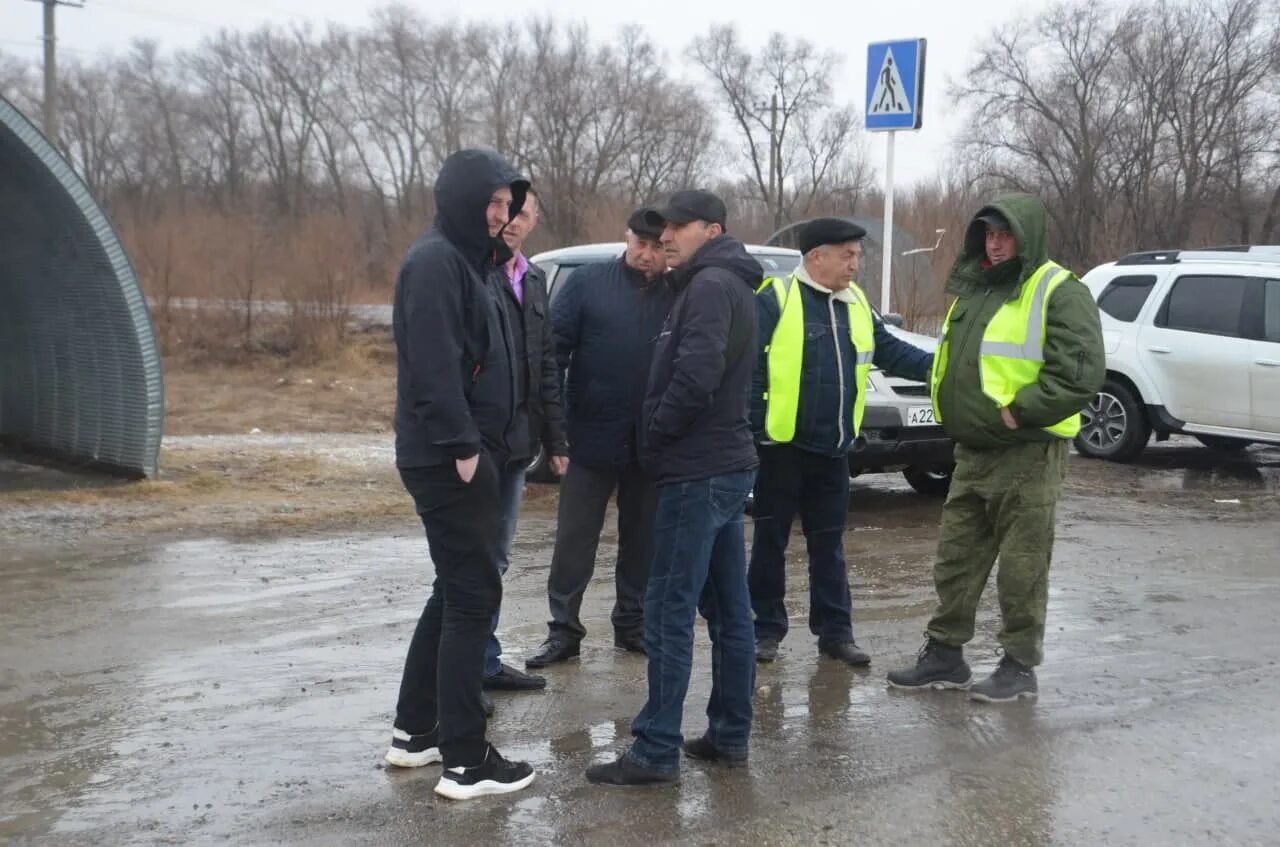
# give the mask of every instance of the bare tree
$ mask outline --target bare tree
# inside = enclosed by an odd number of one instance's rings
[[[59,144],[93,194],[100,198],[108,197],[122,182],[124,166],[120,145],[125,136],[127,107],[121,92],[114,66],[88,66],[72,61],[62,64],[59,95],[61,136]]]
[[[706,36],[695,39],[689,50],[690,57],[715,82],[732,127],[743,146],[743,153],[758,197],[770,213],[775,228],[780,228],[798,199],[807,207],[821,190],[833,165],[845,157],[859,123],[852,108],[833,105],[831,74],[840,63],[835,55],[818,53],[809,42],[774,33],[759,55],[742,43],[733,25],[714,26]]]
[[[351,79],[344,92],[356,121],[349,126],[355,152],[371,188],[382,197],[387,190],[402,220],[427,209],[426,173],[428,166],[424,156],[432,134],[430,89],[423,81],[421,58],[426,45],[427,25],[417,14],[402,6],[390,6],[375,12],[372,28],[354,40],[349,55]]]
[[[238,81],[238,47],[230,33],[224,30],[201,44],[195,51],[179,55],[178,63],[193,89],[192,118],[206,144],[206,162],[203,169],[206,188],[225,207],[235,205],[243,199],[253,167],[249,98]]]
[[[1148,9],[1136,61],[1131,61],[1127,73],[1141,80],[1146,106],[1157,114],[1162,126],[1155,145],[1166,154],[1165,167],[1155,175],[1165,188],[1148,221],[1156,238],[1167,245],[1187,244],[1194,221],[1204,214],[1233,142],[1241,156],[1251,156],[1255,145],[1239,135],[1256,131],[1244,123],[1257,121],[1247,112],[1274,67],[1275,50],[1280,49],[1275,18],[1269,27],[1262,25],[1262,0],[1226,0],[1216,3],[1190,5],[1158,0]]]
[[[1108,184],[1105,164],[1111,140],[1130,109],[1136,106],[1134,88],[1126,75],[1117,72],[1126,42],[1136,36],[1135,27],[1124,11],[1095,0],[1056,4],[1030,22],[1022,21],[1000,28],[980,51],[962,83],[953,87],[952,95],[970,110],[966,123],[972,128],[961,143],[985,164],[985,173],[1010,187],[1044,194],[1065,262],[1079,262],[1092,255],[1095,234],[1102,230]]]
[[[8,100],[26,114],[35,115],[37,106],[33,64],[0,52],[0,96]]]

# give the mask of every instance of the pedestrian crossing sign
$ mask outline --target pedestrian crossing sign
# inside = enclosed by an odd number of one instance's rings
[[[865,124],[867,129],[874,131],[919,129],[922,124],[922,112],[926,39],[914,39],[873,43],[868,46]]]

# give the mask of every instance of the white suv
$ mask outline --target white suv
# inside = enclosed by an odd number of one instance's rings
[[[1103,388],[1084,413],[1084,425],[1074,444],[1084,456],[1129,461],[1143,451],[1153,431],[1163,441],[1172,433],[1188,433],[1215,449],[1240,449],[1253,442],[1280,443],[1280,246],[1141,252],[1095,268],[1083,278],[1099,305],[1107,358],[1107,377]]]

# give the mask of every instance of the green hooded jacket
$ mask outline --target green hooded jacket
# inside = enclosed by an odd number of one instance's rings
[[[1074,276],[1055,288],[1047,303],[1044,363],[1038,382],[1021,390],[1009,407],[1020,428],[1012,431],[1005,426],[998,405],[982,392],[978,356],[984,330],[1001,305],[1020,296],[1024,282],[1048,259],[1047,212],[1041,200],[1030,194],[1006,194],[979,210],[966,230],[963,250],[948,278],[946,291],[957,299],[952,315],[948,368],[939,387],[938,404],[946,433],[957,442],[976,449],[989,449],[1030,441],[1050,441],[1058,437],[1043,430],[1083,409],[1100,388],[1105,377],[1105,354],[1098,311],[1090,291]],[[985,269],[985,224],[977,218],[994,210],[1009,221],[1018,246],[1018,257]]]

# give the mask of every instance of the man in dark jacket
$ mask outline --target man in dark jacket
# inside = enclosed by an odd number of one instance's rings
[[[1065,479],[1068,441],[1080,430],[1080,412],[1100,388],[1105,374],[1105,353],[1097,307],[1088,289],[1069,271],[1048,259],[1046,209],[1037,196],[1011,193],[980,209],[967,229],[963,251],[949,277],[947,289],[955,298],[946,318],[931,377],[934,415],[956,442],[956,468],[944,510],[934,574],[939,603],[915,666],[889,673],[889,684],[901,688],[969,688],[973,676],[963,656],[963,645],[973,637],[978,603],[998,555],[997,588],[1003,623],[999,638],[1005,653],[992,676],[971,688],[972,699],[994,703],[1038,696],[1035,668],[1042,660],[1056,506]]]
[[[499,533],[501,525],[500,474],[514,441],[527,436],[515,430],[515,378],[520,366],[508,319],[486,274],[511,256],[499,233],[522,205],[528,184],[506,161],[491,151],[463,150],[448,157],[434,185],[437,213],[434,225],[410,247],[396,284],[392,324],[397,348],[396,463],[424,525],[436,581],[408,649],[387,762],[410,768],[443,761],[444,770],[435,790],[446,798],[463,799],[524,789],[535,777],[529,764],[508,762],[487,741],[481,689],[485,646],[501,597]]]
[[[821,653],[855,666],[870,664],[870,656],[858,647],[853,635],[851,595],[843,544],[849,501],[848,452],[860,429],[869,373],[873,365],[895,375],[926,382],[933,357],[887,332],[854,279],[859,267],[865,229],[840,218],[818,218],[806,224],[798,235],[804,261],[788,279],[768,280],[757,295],[760,352],[754,381],[752,419],[759,445],[760,467],[755,487],[753,543],[749,570],[758,662],[772,662],[789,627],[785,602],[786,552],[794,516],[799,513],[809,555],[809,625]]]
[[[503,230],[503,238],[513,257],[490,272],[500,303],[504,306],[518,357],[514,422],[507,462],[500,472],[502,515],[499,570],[504,576],[507,571],[525,485],[525,472],[540,446],[549,457],[549,464],[555,474],[564,475],[568,463],[560,396],[560,382],[548,306],[545,274],[536,266],[530,264],[522,252],[524,241],[537,225],[541,201],[534,190],[528,190],[523,208]],[[546,687],[544,677],[526,674],[501,661],[501,646],[496,636],[498,618],[495,614],[486,652],[484,688],[495,690],[534,690]]]
[[[587,770],[588,781],[620,785],[663,784],[678,781],[682,715],[690,677],[696,611],[705,616],[712,645],[712,690],[707,709],[709,725],[705,735],[684,745],[687,756],[728,764],[746,763],[751,722],[755,664],[750,601],[747,591],[743,511],[758,465],[748,417],[749,396],[756,352],[756,320],[753,295],[763,276],[760,266],[739,241],[725,234],[725,204],[710,191],[678,191],[653,219],[664,224],[663,241],[677,297],[655,347],[643,409],[642,462],[659,484],[654,553],[645,600],[645,645],[648,656],[648,700],[632,724],[633,745],[614,762]]]
[[[567,368],[566,405],[571,464],[561,484],[556,540],[547,584],[551,617],[548,639],[526,665],[542,668],[578,656],[585,629],[579,616],[583,595],[593,575],[598,544],[609,500],[617,493],[618,546],[615,570],[616,600],[611,614],[616,647],[643,653],[643,598],[651,559],[656,489],[639,464],[637,430],[653,344],[675,297],[662,277],[667,263],[660,240],[662,228],[646,220],[643,208],[629,218],[625,253],[616,260],[578,268],[558,294],[552,311],[560,366]]]

